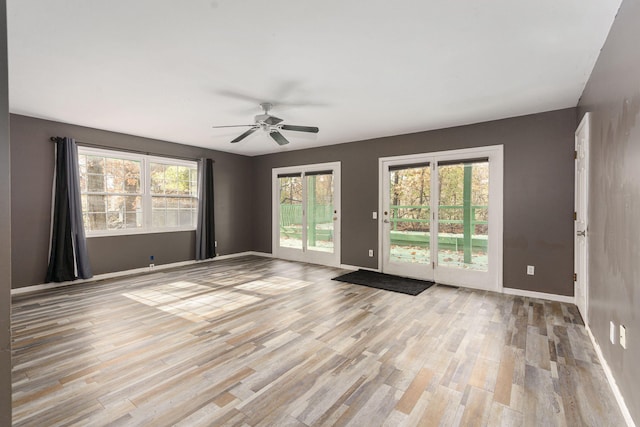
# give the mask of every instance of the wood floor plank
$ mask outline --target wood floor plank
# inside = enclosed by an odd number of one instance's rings
[[[506,406],[510,405],[512,385],[513,385],[513,379],[515,359],[515,354],[511,347],[505,346],[502,350],[502,357],[498,371],[494,393],[494,401],[502,404]]]
[[[480,389],[469,385],[465,400],[463,398],[464,409],[460,423],[460,425],[472,427],[473,426],[478,426],[478,427],[487,425],[491,413],[492,393]]]
[[[454,425],[454,420],[457,410],[462,407],[461,402],[463,394],[456,390],[446,387],[442,385],[438,385],[428,402],[422,413],[418,414],[416,418],[413,417],[413,412],[410,417],[411,424],[421,427],[427,427],[443,425]]]
[[[427,368],[423,368],[418,373],[409,387],[398,402],[395,409],[407,414],[410,414],[418,400],[427,387],[434,375],[434,372]]]
[[[124,278],[119,278],[14,296],[12,318],[13,348],[13,421],[15,426],[169,426],[318,426],[557,425],[623,425],[623,420],[575,305],[438,285],[415,297],[330,280],[345,270],[267,258],[246,256]]]
[[[526,365],[525,370],[525,391],[526,401],[524,410],[526,426],[566,426],[565,420],[564,409],[558,395],[555,392],[553,382],[547,371],[538,367]]]

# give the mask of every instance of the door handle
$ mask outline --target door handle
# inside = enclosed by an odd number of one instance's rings
[[[586,235],[586,230],[582,230],[584,231],[578,231],[577,230],[576,235],[579,236],[585,237]]]

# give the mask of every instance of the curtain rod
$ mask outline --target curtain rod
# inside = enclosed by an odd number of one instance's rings
[[[92,148],[98,148],[111,150],[116,151],[120,151],[151,156],[171,158],[175,159],[193,161],[199,161],[201,158],[186,157],[182,156],[161,154],[146,152],[140,150],[136,150],[132,149],[111,147],[109,146],[91,143],[88,143],[76,140],[76,143],[79,145]],[[50,137],[50,142],[56,142],[63,137]],[[211,161],[215,163],[215,159]]]

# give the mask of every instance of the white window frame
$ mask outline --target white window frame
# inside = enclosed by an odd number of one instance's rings
[[[91,155],[129,160],[139,161],[141,165],[140,170],[141,175],[140,179],[142,214],[142,227],[138,228],[129,228],[105,230],[89,230],[85,229],[86,238],[97,237],[131,235],[176,232],[192,231],[196,230],[196,226],[184,227],[152,227],[152,201],[150,171],[150,163],[159,163],[178,166],[194,167],[199,168],[199,162],[166,157],[134,153],[123,151],[82,146],[78,146],[78,155]],[[199,202],[197,194],[195,199]]]

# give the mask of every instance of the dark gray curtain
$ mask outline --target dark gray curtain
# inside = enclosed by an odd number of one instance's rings
[[[202,260],[216,257],[215,248],[214,205],[214,192],[213,163],[213,159],[202,159],[200,162],[198,182],[198,219],[196,233],[196,260]]]
[[[70,138],[56,138],[56,158],[54,178],[52,224],[51,229],[51,240],[49,264],[45,282],[57,282],[70,281],[79,278],[86,279],[92,277],[87,250],[82,215],[77,148],[75,141]]]

